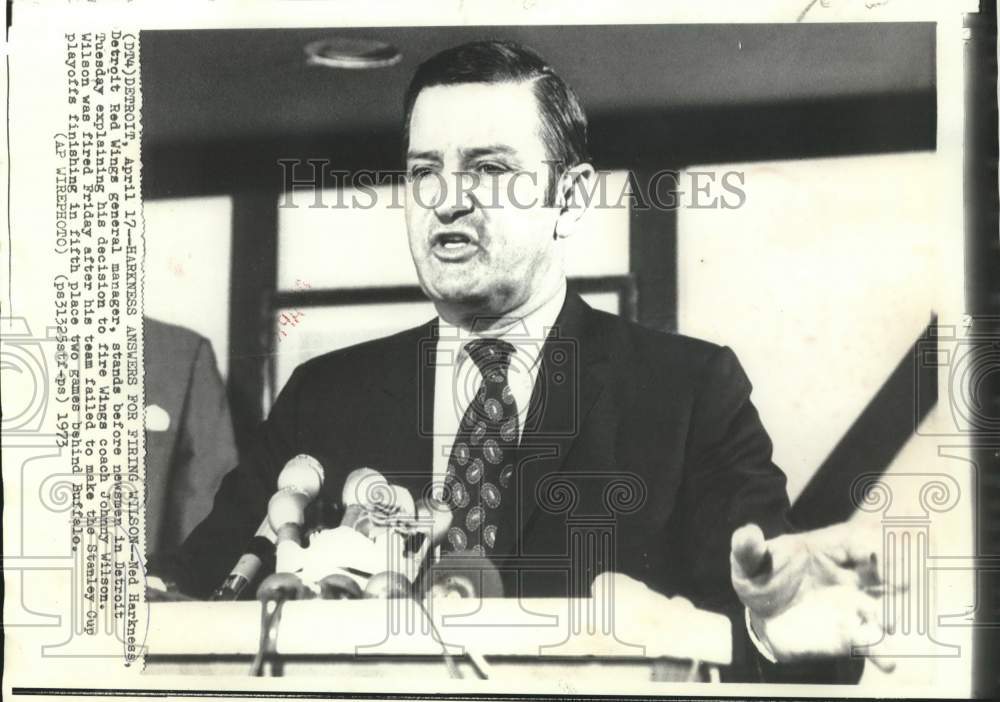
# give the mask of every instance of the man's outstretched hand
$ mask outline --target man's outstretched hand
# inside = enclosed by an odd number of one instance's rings
[[[731,546],[731,579],[736,592],[750,613],[750,621],[755,633],[779,662],[809,658],[851,655],[853,647],[873,644],[882,639],[884,632],[881,569],[881,531],[844,523],[814,531],[783,535],[767,541],[758,525],[750,524],[734,531]],[[887,673],[894,667],[890,662],[873,657],[872,662]]]

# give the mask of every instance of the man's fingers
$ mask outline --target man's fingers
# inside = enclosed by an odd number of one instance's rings
[[[870,661],[882,672],[888,674],[893,672],[896,667],[896,662],[876,656],[871,656],[866,659]]]
[[[824,573],[841,583],[854,583],[861,589],[874,596],[887,591],[906,591],[910,587],[907,568],[895,573],[891,569],[891,564],[887,563],[886,545],[881,529],[860,521],[842,523],[802,534],[815,559],[824,566]]]
[[[877,656],[866,655],[867,648],[882,640],[885,636],[884,613],[884,602],[858,592],[857,601],[857,608],[858,624],[851,638],[852,654],[857,653],[864,656],[883,673],[891,673],[895,668],[896,663],[891,660]]]
[[[746,578],[754,578],[765,574],[770,571],[772,565],[765,537],[760,527],[755,524],[748,524],[736,530],[733,534],[731,542],[732,557],[735,564]]]
[[[852,641],[852,654],[862,656],[873,664],[883,673],[892,673],[897,665],[893,660],[876,655],[870,655],[866,654],[867,647],[877,643],[884,635],[882,628],[874,623],[866,623],[859,627]]]
[[[875,622],[867,622],[859,625],[852,639],[852,655],[860,655],[864,657],[884,673],[892,673],[896,666],[895,662],[887,658],[867,654],[867,648],[879,642],[884,636],[884,631],[881,625]]]
[[[843,567],[866,570],[876,573],[881,564],[884,547],[882,529],[863,522],[844,522],[807,533],[811,548],[816,551],[825,553]]]

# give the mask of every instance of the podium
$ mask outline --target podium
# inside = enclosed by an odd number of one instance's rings
[[[272,627],[273,651],[264,670],[277,675],[338,675],[340,679],[414,675],[423,678],[514,679],[520,682],[561,680],[670,681],[717,681],[720,666],[731,663],[731,627],[727,617],[682,605],[645,611],[639,606],[606,606],[601,599],[477,599],[440,598],[425,601],[426,608],[408,599],[316,600],[286,602],[281,608],[278,625]],[[145,672],[149,674],[249,674],[261,637],[261,606],[260,602],[150,602]]]

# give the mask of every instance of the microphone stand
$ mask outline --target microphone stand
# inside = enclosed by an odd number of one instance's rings
[[[250,675],[257,677],[263,676],[263,669],[265,661],[271,661],[270,676],[282,675],[280,659],[276,657],[277,640],[284,600],[275,598],[262,602],[261,613],[260,639],[257,653],[251,665]]]

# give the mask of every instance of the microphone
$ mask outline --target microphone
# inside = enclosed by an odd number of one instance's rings
[[[333,574],[341,574],[355,580],[359,588],[363,588],[366,580],[370,575],[385,569],[385,552],[380,550],[373,540],[349,527],[341,526],[336,528],[318,532],[311,537],[308,547],[302,550],[301,569],[300,574],[303,580],[309,583],[321,583],[324,578]]]
[[[282,602],[289,600],[310,599],[314,596],[312,592],[296,574],[287,572],[277,572],[269,575],[261,582],[256,594],[257,599],[262,602]]]
[[[402,598],[407,598],[411,596],[411,590],[412,586],[410,580],[400,572],[387,570],[374,574],[369,580],[363,593],[366,599],[375,598],[379,599]]]
[[[416,530],[407,537],[404,556],[411,556],[415,563],[415,581],[420,580],[424,566],[428,562],[427,557],[431,549],[437,546],[444,538],[453,521],[453,514],[448,505],[432,497],[418,499],[414,509],[416,517]]]
[[[420,533],[424,533],[431,545],[436,545],[444,539],[453,520],[453,513],[447,504],[435,498],[422,498],[416,501],[414,510],[417,518],[417,529]]]
[[[292,572],[298,569],[293,566],[301,554],[302,541],[301,530],[305,520],[305,508],[320,492],[324,478],[324,470],[317,460],[305,454],[299,454],[287,462],[278,477],[277,482],[278,490],[269,501],[267,515],[269,524],[276,534],[276,572]]]
[[[263,566],[264,561],[273,556],[275,548],[276,535],[270,525],[267,517],[264,518],[255,534],[247,546],[246,551],[239,559],[223,582],[211,595],[210,599],[214,601],[230,601],[238,599],[247,586],[255,579]]]
[[[387,511],[395,521],[411,521],[415,516],[415,502],[410,491],[399,485],[391,485],[392,493],[393,491],[391,504],[387,506]]]
[[[345,574],[337,573],[333,573],[322,578],[318,583],[321,599],[360,599],[364,596],[360,587],[355,580]]]
[[[361,593],[348,588],[341,579],[335,578],[324,586],[323,582],[332,576],[342,576],[353,581],[359,590],[371,584],[372,592],[401,591],[400,580],[405,580],[408,588],[416,568],[412,556],[418,549],[411,547],[411,537],[418,536],[417,509],[411,493],[401,486],[391,485],[381,473],[369,467],[362,467],[351,472],[345,480],[342,492],[344,515],[338,528],[316,532],[310,539],[308,548],[302,551],[302,578],[308,582],[316,582],[319,589],[330,597],[353,597]],[[388,586],[378,585],[389,578]]]
[[[389,485],[389,491],[380,491],[372,495],[372,507],[370,513],[372,524],[369,536],[374,542],[384,566],[373,574],[366,586],[366,597],[397,597],[408,596],[417,570],[415,561],[408,557],[408,546],[416,528],[416,507],[411,493],[404,487],[397,485]]]
[[[389,483],[381,473],[369,467],[362,467],[354,470],[346,477],[342,492],[342,501],[345,506],[356,505],[367,505],[378,499],[381,494],[389,491]]]
[[[386,479],[377,471],[367,466],[353,470],[346,478],[342,492],[342,502],[345,508],[341,524],[370,537],[373,528],[372,513],[377,503],[391,500],[392,489]]]
[[[278,491],[269,503],[267,514],[241,556],[223,582],[211,595],[209,600],[220,601],[236,600],[259,573],[265,561],[275,555],[276,545],[279,539],[274,527],[275,522],[283,526],[289,520],[282,510],[287,510],[290,492],[298,491],[306,496],[306,505],[318,494],[323,482],[324,472],[321,465],[312,457],[300,454],[287,462],[278,477]],[[284,504],[280,504],[272,511],[272,504],[278,495],[283,495]],[[287,527],[282,537],[288,538]],[[300,497],[291,500],[301,501]]]
[[[380,506],[393,502],[396,493],[382,474],[370,467],[361,467],[350,472],[344,482],[341,500],[343,515],[337,528],[317,530],[310,535],[308,547],[299,551],[300,574],[303,580],[314,585],[319,593],[328,598],[358,598],[371,575],[386,569],[386,550],[376,543],[376,537],[386,532],[376,523],[375,513]],[[347,585],[346,580],[353,581],[354,587]]]

